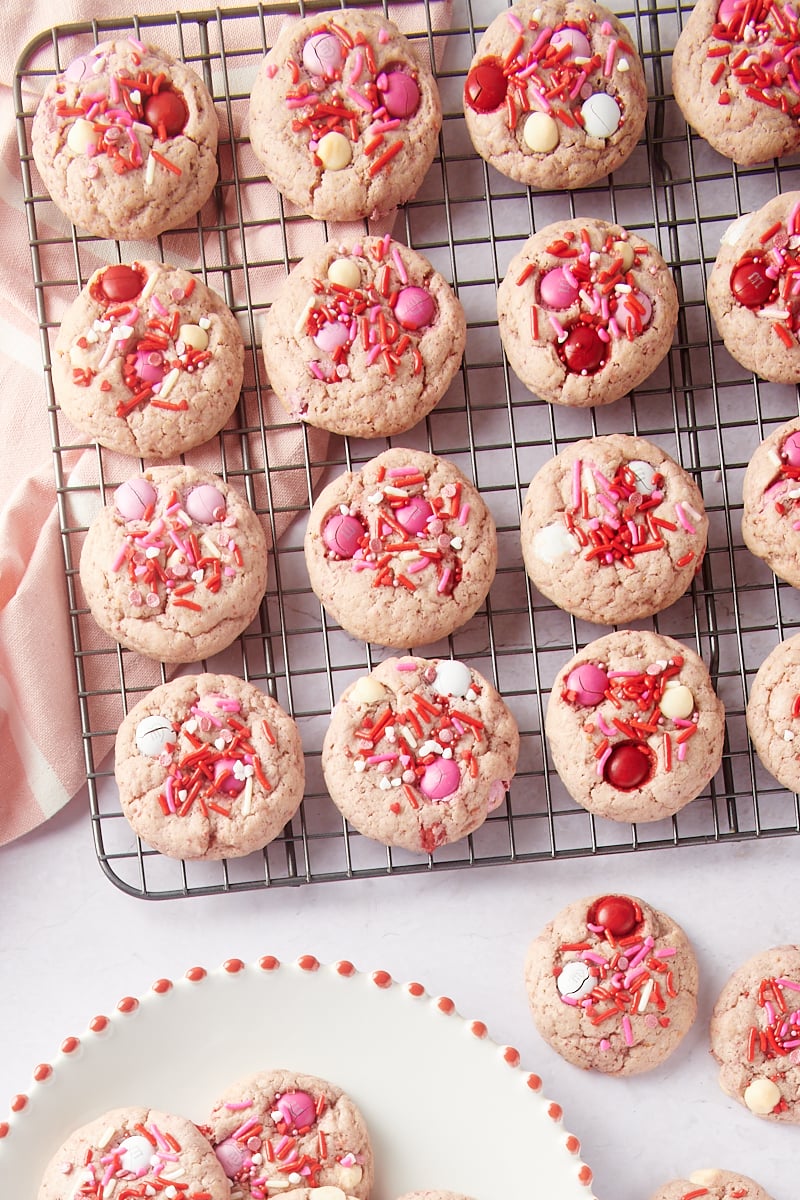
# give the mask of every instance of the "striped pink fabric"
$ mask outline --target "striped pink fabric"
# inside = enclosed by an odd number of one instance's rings
[[[0,758],[4,786],[0,790],[0,845],[29,831],[60,809],[84,782],[85,772],[59,520],[53,476],[50,434],[11,86],[20,51],[54,18],[53,6],[33,0],[27,5],[4,5],[0,18],[0,328],[0,434],[4,452],[0,457]],[[284,430],[269,442],[270,463],[283,466],[298,463],[298,469],[274,474],[274,503],[289,510],[276,524],[278,535],[308,501],[301,434],[270,396],[265,420],[284,423]],[[58,21],[65,23],[125,15],[129,9],[118,0],[70,0],[57,6]],[[99,482],[96,452],[75,450],[61,454],[69,485]],[[261,219],[278,213],[278,199],[267,181],[243,194],[244,217]],[[97,692],[119,686],[114,656],[86,660],[86,687]],[[308,219],[291,225],[290,256],[303,255],[323,240],[323,228]],[[92,699],[91,728],[112,730],[121,718],[121,700],[113,695]],[[58,245],[44,251],[47,280],[74,278],[71,247]],[[391,15],[405,32],[425,31],[429,17],[421,3],[390,7]],[[282,258],[282,246],[275,246],[276,230],[247,231],[250,258]],[[53,205],[38,205],[38,236],[63,236],[70,228]],[[83,243],[80,262],[85,275],[112,258],[112,245]],[[249,275],[249,285],[263,302],[281,278],[281,269],[264,268]],[[103,453],[104,480],[117,482],[131,473],[132,459]],[[199,262],[198,240],[172,238],[169,255],[190,266]],[[48,320],[57,320],[75,294],[75,288],[47,290]],[[159,667],[134,658],[130,686],[160,682]],[[136,0],[140,17],[174,8],[192,13],[203,5]],[[192,463],[218,469],[219,451],[215,441],[188,456]],[[450,9],[446,0],[435,0],[428,6],[434,29],[446,30]],[[247,144],[237,150],[248,174],[261,172]],[[60,443],[67,446],[82,439],[59,417]],[[285,16],[266,16],[267,39],[270,44]],[[244,132],[244,105],[233,108],[234,134]],[[253,438],[249,450],[254,462],[263,466],[261,438]],[[226,50],[236,49],[236,21],[226,28]],[[327,435],[318,434],[314,455],[323,459]],[[107,647],[105,634],[82,630],[82,635]],[[216,251],[211,243],[203,247],[205,261],[214,267]],[[94,744],[95,760],[111,742],[111,736]],[[42,66],[53,64],[51,44],[43,50]],[[239,0],[219,0],[220,9],[239,8]],[[83,509],[75,512],[76,524],[85,524],[90,515]],[[70,59],[69,44],[61,43],[62,64]],[[85,494],[70,489],[68,497],[77,504]],[[239,249],[234,240],[229,249],[234,262]],[[36,95],[26,97],[26,108],[34,107]],[[89,49],[85,37],[74,53]],[[135,256],[146,257],[147,246],[140,246]],[[218,105],[225,137],[225,110]],[[158,40],[174,54],[179,47]]]

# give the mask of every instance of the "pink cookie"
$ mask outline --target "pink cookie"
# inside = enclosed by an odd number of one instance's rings
[[[498,693],[480,674],[459,661],[409,658],[387,660],[346,689],[335,708],[323,746],[322,763],[329,794],[349,823],[365,835],[385,844],[428,853],[473,831],[502,802],[516,767],[520,741],[515,720]]]
[[[294,417],[336,433],[367,438],[392,435],[410,429],[440,401],[460,365],[466,337],[464,310],[445,280],[424,257],[386,235],[331,242],[303,259],[291,272],[274,299],[264,324],[263,349],[269,380],[282,404]]]

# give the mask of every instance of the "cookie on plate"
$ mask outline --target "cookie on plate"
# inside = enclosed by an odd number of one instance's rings
[[[559,607],[586,621],[609,625],[633,621],[665,609],[685,593],[700,565],[706,549],[708,523],[701,494],[689,475],[662,449],[643,439],[618,433],[576,442],[547,463],[535,474],[526,495],[521,518],[522,550],[527,573],[539,591]]]
[[[385,236],[330,243],[299,262],[274,297],[264,325],[263,350],[269,381],[287,411],[296,418],[336,433],[364,438],[393,435],[410,429],[439,402],[460,364],[467,336],[464,310],[445,280],[421,254]]]
[[[800,635],[795,635],[776,646],[761,665],[751,686],[747,709],[747,725],[749,734],[760,759],[768,771],[785,787],[794,792],[800,792]]]
[[[687,935],[670,917],[634,896],[611,894],[581,899],[564,908],[529,946],[525,964],[525,981],[532,1014],[538,1031],[561,1056],[577,1066],[616,1075],[631,1075],[655,1068],[674,1051],[691,1026],[697,1012],[698,966]]]
[[[529,238],[510,264],[498,291],[498,325],[505,352],[514,371],[531,391],[552,403],[581,407],[612,403],[647,378],[667,354],[677,322],[678,298],[670,270],[658,251],[641,236],[629,234],[623,227],[590,217],[551,224]]]
[[[55,1153],[46,1169],[38,1194],[38,1200],[73,1200],[80,1196],[123,1194],[134,1180],[137,1191],[128,1194],[152,1195],[165,1193],[177,1182],[186,1200],[197,1194],[215,1200],[228,1200],[231,1192],[229,1182],[207,1139],[191,1121],[179,1116],[141,1107],[126,1107],[111,1110],[73,1132]]]
[[[431,643],[450,634],[472,617],[486,597],[494,577],[497,558],[496,526],[477,490],[455,465],[433,455],[397,447],[380,454],[357,472],[344,473],[324,489],[311,510],[305,541],[305,554],[311,586],[327,611],[353,636],[380,645],[399,648]]]
[[[532,187],[557,189],[578,188],[602,178],[621,166],[632,152],[644,128],[648,97],[642,65],[627,28],[610,12],[589,0],[523,0],[494,18],[478,45],[465,85],[464,106],[467,127],[476,152],[502,174]]]
[[[687,122],[720,153],[744,167],[791,153],[800,148],[800,102],[795,85],[800,85],[800,77],[791,50],[796,47],[797,32],[796,17],[783,14],[784,6],[761,3],[750,5],[731,0],[698,0],[678,39],[672,58],[672,81],[675,98]]]
[[[795,418],[771,433],[758,447],[748,465],[743,482],[742,534],[745,544],[754,555],[764,560],[774,573],[795,587],[800,587],[800,533],[796,527],[800,516],[800,418]]]
[[[441,845],[463,838],[483,823],[489,812],[501,804],[515,771],[519,749],[517,723],[497,691],[478,672],[457,661],[408,657],[386,659],[370,674],[349,685],[336,705],[323,743],[322,766],[330,797],[355,829],[381,843],[429,853]]]
[[[221,429],[237,404],[244,371],[244,344],[237,321],[220,297],[187,271],[154,261],[107,266],[95,272],[65,315],[55,343],[52,368],[53,387],[61,409],[78,428],[108,448],[137,457],[170,459],[209,439]]]
[[[782,945],[757,954],[737,969],[725,985],[714,1007],[711,1022],[711,1050],[720,1065],[719,1082],[723,1091],[746,1106],[754,1114],[768,1120],[786,1123],[800,1123],[800,1056],[797,1051],[800,1041],[800,945]]]
[[[759,210],[736,220],[723,235],[719,251],[707,285],[708,305],[727,350],[742,366],[767,380],[782,383],[800,383],[800,301],[795,283],[800,265],[800,190],[776,197]]]
[[[724,706],[714,692],[706,666],[696,653],[673,639],[648,631],[620,630],[588,644],[561,669],[553,685],[546,714],[546,732],[554,765],[573,799],[592,813],[618,821],[651,821],[671,816],[700,794],[721,764],[724,735]]]
[[[660,1187],[649,1200],[685,1200],[688,1195],[707,1200],[772,1200],[762,1187],[753,1180],[736,1172],[718,1169],[703,1169],[692,1172],[686,1179],[673,1180]]]
[[[217,179],[218,120],[211,95],[199,75],[164,51],[131,39],[100,43],[89,53],[77,58],[47,86],[34,118],[31,137],[34,160],[54,203],[74,223],[97,237],[123,240],[148,239],[185,224],[205,204]]]
[[[383,14],[347,9],[311,15],[285,24],[259,70],[250,99],[250,139],[255,152],[278,191],[315,219],[344,221],[383,215],[415,195],[435,155],[442,118],[436,81],[411,44]]]
[[[283,1070],[268,1070],[244,1078],[228,1088],[214,1104],[208,1123],[209,1135],[217,1157],[230,1181],[236,1185],[237,1195],[259,1200],[278,1188],[336,1188],[357,1200],[367,1200],[373,1183],[373,1157],[367,1127],[354,1101],[335,1085],[315,1076]]]
[[[80,558],[80,578],[90,610],[98,625],[119,643],[148,657],[167,662],[195,662],[225,648],[250,624],[257,612],[267,584],[267,542],[259,519],[236,490],[217,476],[186,466],[162,466],[149,469],[119,486],[111,503],[100,511],[88,530]]]
[[[304,788],[304,759],[297,725],[274,700],[249,682],[227,675],[202,674],[179,677],[154,689],[131,709],[120,727],[115,743],[115,774],[122,810],[135,832],[151,846],[167,856],[185,859],[214,859],[244,856],[265,846],[277,836],[299,808]]]

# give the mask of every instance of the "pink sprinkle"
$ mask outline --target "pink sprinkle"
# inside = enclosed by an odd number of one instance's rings
[[[614,58],[618,47],[618,41],[615,39],[610,42],[608,48],[605,63],[604,72],[606,76],[610,76],[613,69]]]
[[[678,747],[677,756],[679,761],[684,761],[687,751],[687,743],[681,743]]]
[[[454,728],[455,728],[459,735],[463,735],[465,731],[463,724],[456,718],[451,716],[451,722]]]
[[[583,69],[569,93],[569,98],[572,100],[576,99],[588,77],[588,73]]]
[[[393,118],[389,120],[374,122],[369,128],[369,134],[373,136],[378,134],[392,131],[400,127],[402,121],[398,118]]]
[[[174,778],[169,774],[166,779],[165,792],[167,805],[170,813],[176,813],[176,808],[174,796]]]
[[[536,56],[543,50],[544,50],[552,35],[553,31],[551,27],[546,27],[542,30],[531,50],[531,55]]]
[[[780,988],[785,988],[793,991],[800,992],[800,983],[794,981],[787,978],[779,978],[774,981]]]
[[[690,524],[684,513],[683,507],[680,503],[676,503],[674,507],[678,520],[685,530],[691,534],[695,534],[696,532],[695,528]]]
[[[597,723],[604,736],[609,737],[614,736],[617,731],[607,725],[601,713],[598,711],[596,714]]]
[[[464,504],[459,512],[458,521],[459,525],[464,526],[467,524],[471,506],[468,504]]]
[[[561,1002],[575,1007],[579,1006],[577,1000],[573,997],[565,995],[560,995]]]
[[[361,74],[363,67],[363,54],[361,50],[357,50],[354,60],[354,62],[349,81],[350,84],[355,84],[358,80]]]
[[[442,594],[447,590],[452,576],[452,569],[447,566],[444,570],[437,586],[437,593]]]
[[[602,1038],[599,1044],[600,1052],[607,1052],[610,1048],[610,1042],[607,1038]]]
[[[320,381],[324,381],[325,377],[318,362],[313,361],[308,364],[310,372]]]
[[[389,32],[384,28],[380,28],[378,35],[378,40],[380,44],[384,45],[388,43],[389,39]]]
[[[151,304],[155,311],[161,316],[165,317],[169,314],[167,310],[156,295],[152,293],[151,298]]]
[[[623,1034],[627,1045],[632,1047],[633,1043],[633,1037],[631,1025],[629,1017],[628,1018],[627,1014],[623,1016],[622,1021]]]
[[[266,74],[268,78],[274,78],[277,73],[278,69],[277,64],[271,63],[266,65]]]
[[[608,323],[609,330],[613,338],[618,340],[621,336],[621,332],[615,318],[612,317]]]
[[[233,1140],[237,1140],[257,1124],[256,1117],[249,1118],[234,1132],[230,1136]],[[288,1140],[285,1135],[280,1145],[275,1148],[277,1153]]]
[[[603,956],[594,951],[587,950],[582,952],[581,957],[582,960],[591,962],[597,965],[605,965],[607,961]]]
[[[120,99],[118,80],[113,74],[110,81],[110,98],[113,103],[117,103]]]
[[[549,314],[548,318],[554,330],[559,337],[566,337],[566,331],[558,319],[554,314]]]
[[[126,560],[129,552],[129,545],[126,541],[122,546],[115,557],[112,562],[111,569],[113,573],[118,572]]]
[[[524,29],[524,25],[516,15],[516,14],[510,11],[506,14],[508,22],[517,33],[522,33]]]
[[[408,283],[408,275],[398,248],[397,246],[392,246],[392,257],[401,280],[404,285]]]
[[[604,21],[601,26],[600,32],[604,36],[611,36],[614,31],[612,25],[608,21]]]
[[[373,110],[373,104],[365,97],[354,88],[351,86],[347,86],[346,91],[347,95],[359,106],[364,110],[371,113]]]
[[[550,114],[552,113],[552,107],[551,105],[545,96],[533,83],[529,83],[528,88],[529,92],[531,95],[541,107],[545,113]]]
[[[609,334],[605,328],[599,327],[596,330],[598,338],[605,343],[609,343],[611,339]]]
[[[798,231],[798,218],[800,218],[800,202],[797,202],[792,208],[787,219],[787,227],[791,233],[796,234]]]
[[[653,951],[653,957],[660,959],[668,958],[674,956],[677,952],[675,948],[666,947],[668,948],[658,949]]]
[[[608,747],[598,762],[597,767],[597,774],[602,777],[604,767],[607,760],[611,753],[611,747]]]
[[[390,468],[388,474],[390,478],[399,478],[411,474],[416,473],[416,469],[410,462],[408,465],[396,468]]]
[[[403,661],[396,664],[396,670],[408,671],[412,671],[416,669],[416,664],[412,661]]]
[[[159,1149],[162,1153],[169,1151],[170,1147],[160,1130],[155,1124],[151,1123],[148,1128],[156,1140]]]
[[[141,41],[137,39],[130,35],[127,40],[131,46],[133,46],[136,50],[142,54],[146,54],[146,47]]]
[[[397,753],[386,753],[388,754],[374,755],[370,756],[365,760],[370,764],[389,763],[397,760],[399,756]]]
[[[407,565],[406,569],[407,573],[416,573],[422,570],[426,567],[430,565],[431,560],[427,557],[423,557],[416,560]]]

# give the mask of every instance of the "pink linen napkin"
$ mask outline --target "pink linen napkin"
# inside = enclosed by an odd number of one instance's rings
[[[6,5],[0,17],[0,318],[0,431],[5,452],[0,458],[0,672],[0,845],[24,834],[58,811],[84,782],[87,768],[82,740],[57,490],[54,483],[50,417],[42,369],[41,349],[11,87],[15,65],[24,46],[53,20],[52,6],[33,0],[21,11]],[[259,355],[247,355],[244,424],[255,433],[226,438],[226,463],[234,475],[248,457],[255,503],[270,536],[277,538],[309,502],[303,429],[291,423],[265,385]],[[232,187],[225,188],[225,223],[235,230],[228,237],[228,262],[247,266],[228,273],[237,306],[249,301],[259,317],[285,272],[278,196],[265,179],[241,189],[241,214]],[[42,244],[43,300],[47,322],[58,322],[77,291],[75,254],[79,254],[81,283],[102,263],[116,261],[113,244],[89,239],[73,246],[67,221],[50,203],[36,205],[37,235]],[[100,475],[110,487],[137,471],[137,460],[93,448],[58,413],[56,426],[63,479],[63,518],[68,528],[85,526],[98,506]],[[104,734],[92,737],[92,758],[96,764],[112,743],[114,730],[123,716],[118,656],[107,653],[109,640],[86,616],[79,620],[81,688],[87,693],[87,726]],[[222,26],[230,92],[247,95],[262,47],[252,24],[240,29],[237,18]],[[183,266],[207,268],[209,285],[221,291],[220,252],[212,214],[211,231],[201,235],[165,235],[163,259]],[[429,2],[390,5],[389,14],[406,33],[448,29],[450,0]],[[222,178],[231,179],[231,145],[246,132],[246,99],[219,103]],[[72,0],[58,7],[59,22],[98,20],[124,16],[121,0]],[[289,258],[298,258],[325,240],[324,226],[304,218],[285,225]],[[129,655],[124,667],[127,688],[154,686],[162,680],[160,665]],[[168,9],[196,13],[203,5],[165,0],[138,0],[136,11],[142,19]],[[218,439],[186,456],[192,464],[219,471],[221,460]],[[60,66],[90,48],[93,38],[59,38]],[[262,174],[247,141],[235,146],[239,169],[249,180]],[[153,28],[150,40],[180,55],[175,22]],[[31,113],[49,75],[26,79],[25,111]],[[311,464],[326,458],[327,434],[309,430]],[[265,426],[270,430],[265,455],[256,408],[256,370],[260,375]],[[140,243],[122,248],[126,258],[158,257],[157,245]],[[25,66],[54,70],[53,41]],[[264,25],[269,46],[286,16],[265,11]],[[235,235],[240,214],[246,225],[246,246]],[[239,0],[219,0],[219,8],[241,11]],[[264,468],[281,467],[270,475],[272,522]],[[328,226],[328,237],[347,233],[346,226]],[[220,46],[216,42],[211,70],[218,71]],[[258,48],[258,56],[239,56],[243,48]],[[32,165],[36,195],[44,191]],[[215,89],[224,87],[215,72]]]

